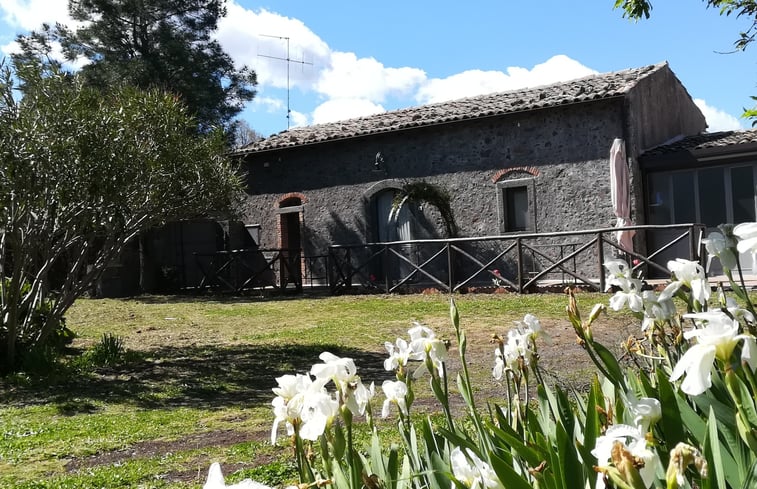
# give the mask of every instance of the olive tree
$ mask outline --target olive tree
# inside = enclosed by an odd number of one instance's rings
[[[197,135],[196,122],[176,95],[119,86],[105,91],[84,86],[80,77],[34,63],[3,64],[0,79],[0,278],[0,339],[5,343],[0,358],[0,370],[13,369],[22,354],[50,341],[58,333],[64,313],[97,279],[128,242],[142,232],[167,221],[202,215],[212,210],[230,209],[240,189],[240,179],[225,154],[222,134]]]

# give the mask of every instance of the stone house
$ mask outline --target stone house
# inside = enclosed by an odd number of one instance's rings
[[[706,120],[666,62],[639,68],[601,74],[556,84],[403,109],[355,119],[288,130],[255,143],[237,152],[247,173],[247,197],[243,211],[246,224],[255,226],[261,248],[298,248],[307,256],[326,254],[329,245],[446,237],[438,215],[428,207],[411,207],[393,221],[388,218],[395,194],[406,183],[424,181],[448,193],[460,236],[474,237],[519,233],[539,233],[613,227],[616,221],[610,198],[609,152],[614,139],[624,139],[631,182],[631,220],[640,225],[646,221],[639,157],[644,151],[676,138],[702,133],[706,128]],[[637,244],[643,247],[643,236],[637,236]]]

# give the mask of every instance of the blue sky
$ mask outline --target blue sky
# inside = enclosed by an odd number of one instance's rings
[[[601,72],[613,71],[667,61],[707,117],[711,131],[750,127],[750,122],[739,118],[743,108],[752,105],[750,95],[757,95],[757,47],[728,55],[739,32],[749,26],[748,20],[720,16],[716,10],[706,8],[704,2],[655,2],[651,19],[633,22],[623,18],[621,11],[612,9],[613,0],[515,2],[506,0],[470,2],[386,0],[378,2],[290,0],[286,1],[228,0],[229,15],[221,22],[217,38],[237,62],[256,69],[259,79],[258,94],[241,115],[251,127],[266,136],[287,129],[287,78],[289,86],[290,126],[331,121],[405,107],[492,92],[546,84]],[[5,52],[11,51],[14,37],[45,22],[67,21],[66,0],[0,0],[0,45]]]

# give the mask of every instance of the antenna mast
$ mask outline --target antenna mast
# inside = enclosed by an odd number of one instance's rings
[[[290,115],[291,111],[290,106],[290,67],[291,63],[296,63],[302,65],[309,64],[307,65],[312,65],[312,63],[305,62],[304,59],[298,60],[292,60],[290,57],[290,38],[286,36],[264,35],[262,34],[259,36],[264,37],[273,38],[281,40],[286,40],[287,50],[286,58],[279,57],[260,54],[257,56],[266,58],[284,61],[286,62],[287,72],[287,112],[286,116],[287,120],[287,131],[290,127]]]

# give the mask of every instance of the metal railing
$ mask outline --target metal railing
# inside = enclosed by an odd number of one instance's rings
[[[329,246],[329,283],[332,293],[337,294],[357,287],[390,293],[414,286],[434,287],[452,293],[472,285],[496,282],[520,293],[532,290],[540,283],[557,275],[562,278],[552,280],[582,284],[596,290],[605,290],[605,273],[603,264],[608,254],[625,257],[636,270],[669,274],[665,266],[657,262],[676,247],[685,246],[685,254],[677,249],[678,256],[702,262],[701,240],[705,227],[700,224],[679,224],[675,225],[647,225],[565,232],[508,235],[471,238],[437,239]],[[675,233],[653,250],[647,249],[645,253],[621,249],[613,237],[620,229],[642,233]],[[649,247],[652,240],[642,239]]]
[[[303,280],[303,261],[301,249],[246,249],[242,250],[220,251],[205,253],[194,253],[196,263],[203,277],[196,289],[201,290],[210,289],[225,292],[239,293],[249,289],[270,287],[282,291],[292,286],[298,292],[302,290]]]

